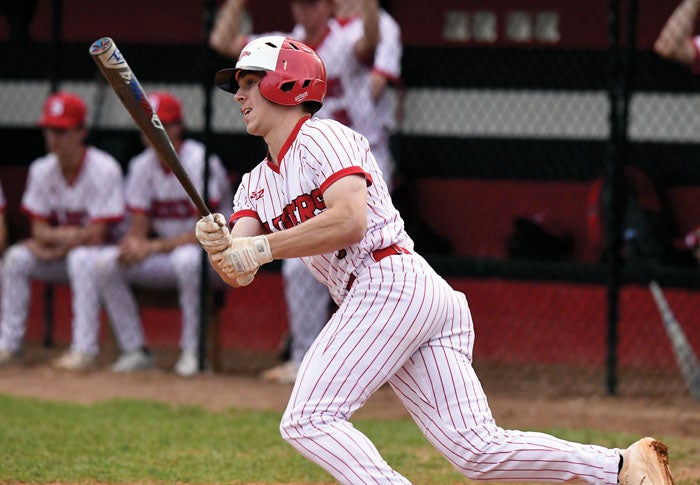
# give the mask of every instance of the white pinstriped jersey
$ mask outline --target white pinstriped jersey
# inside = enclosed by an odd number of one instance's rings
[[[258,218],[270,233],[295,226],[325,211],[323,193],[333,183],[344,176],[359,174],[366,178],[368,186],[367,230],[363,240],[349,247],[330,253],[302,258],[318,280],[327,285],[336,303],[341,303],[346,294],[347,281],[373,262],[371,252],[396,244],[409,250],[413,250],[413,242],[405,232],[403,220],[393,205],[385,183],[380,174],[365,137],[333,120],[303,118],[289,137],[280,155],[279,166],[263,161],[243,177],[234,198],[234,211],[231,222],[245,216]]]
[[[149,147],[131,160],[127,176],[126,191],[126,204],[130,211],[149,214],[153,230],[161,237],[173,237],[191,230],[198,217],[198,212],[184,189],[172,171],[162,165],[153,149]],[[204,166],[205,146],[196,140],[187,139],[183,143],[178,154],[181,162],[197,190],[203,195]],[[208,199],[212,207],[216,207],[227,189],[227,175],[218,157],[211,155]]]
[[[71,225],[84,226],[92,222],[109,222],[121,220],[124,214],[123,181],[121,166],[110,154],[89,145],[86,150],[77,175],[71,181],[67,181],[62,174],[60,163],[55,154],[50,153],[32,162],[29,171],[26,187],[21,204],[22,210],[34,217],[46,220],[59,225]]]

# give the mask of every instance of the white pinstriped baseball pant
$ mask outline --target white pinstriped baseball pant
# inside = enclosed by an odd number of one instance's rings
[[[385,381],[390,384],[428,440],[466,477],[477,480],[563,482],[576,479],[595,484],[616,484],[620,450],[569,442],[541,433],[504,430],[495,424],[483,390],[471,364],[474,339],[473,323],[465,296],[455,291],[417,255],[395,255],[371,265],[360,274],[342,304],[314,343],[304,359],[280,427],[282,436],[303,455],[325,469],[342,484],[389,484],[410,482],[385,462],[371,442],[347,421]]]
[[[95,259],[102,247],[97,246],[80,246],[71,250],[64,259],[49,261],[37,260],[25,244],[19,243],[8,248],[4,258],[2,302],[2,318],[0,322],[0,347],[14,352],[20,348],[26,331],[26,320],[28,316],[31,293],[31,280],[36,279],[48,282],[65,284],[70,282],[73,314],[71,350],[95,355],[98,351],[99,317],[98,293],[93,283],[94,278]]]

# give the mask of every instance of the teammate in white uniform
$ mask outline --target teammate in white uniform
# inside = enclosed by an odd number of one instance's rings
[[[31,164],[21,207],[31,218],[31,238],[17,243],[6,251],[3,275],[2,316],[0,322],[0,363],[6,363],[19,352],[26,329],[30,295],[30,282],[32,278],[57,283],[70,283],[73,315],[71,349],[53,364],[64,369],[84,369],[95,365],[96,346],[99,315],[95,310],[98,293],[90,283],[95,266],[94,259],[102,243],[109,239],[112,223],[123,219],[124,209],[122,170],[117,161],[105,152],[84,144],[86,107],[81,98],[70,92],[58,92],[47,99],[39,125],[43,128],[49,154],[36,160]]]
[[[191,376],[198,372],[200,286],[201,250],[191,229],[197,218],[197,210],[174,174],[152,148],[148,147],[130,161],[126,186],[126,202],[130,217],[128,232],[118,245],[103,249],[98,260],[97,284],[120,345],[124,353],[112,367],[115,372],[126,372],[145,369],[153,366],[153,358],[146,348],[139,310],[131,286],[177,288],[182,315],[181,354],[174,369],[181,376]],[[205,146],[198,141],[184,138],[183,116],[180,100],[168,92],[153,92],[149,98],[172,142],[186,171],[199,191],[203,193]],[[210,159],[209,202],[213,208],[231,193],[226,172],[218,157],[212,155]],[[212,283],[221,282],[212,272]]]
[[[399,80],[402,49],[399,26],[384,10],[379,11],[377,0],[291,0],[290,5],[295,25],[291,33],[274,33],[300,40],[316,49],[328,69],[328,91],[324,105],[318,116],[334,119],[358,131],[367,137],[387,183],[391,184],[394,167],[389,145],[389,135],[395,124],[386,89],[378,88],[377,80]],[[299,259],[286,259],[282,264],[285,298],[288,312],[291,343],[290,361],[261,373],[263,379],[286,383],[293,383],[301,361],[327,320],[331,301],[327,288],[316,280]],[[221,8],[209,42],[216,50],[232,57],[238,57],[242,47],[251,40],[272,34],[244,35],[240,33],[242,11],[245,4],[244,0],[228,0]],[[331,17],[335,11],[340,14],[340,18]]]
[[[235,94],[249,134],[263,137],[268,145],[268,157],[243,178],[234,198],[231,233],[220,213],[213,222],[202,218],[196,225],[196,235],[223,279],[234,287],[251,283],[259,266],[278,258],[302,257],[315,276],[327,286],[339,307],[305,356],[281,424],[281,435],[302,454],[322,467],[342,483],[410,483],[387,464],[367,437],[349,423],[350,418],[381,385],[389,383],[430,442],[469,479],[501,481],[581,481],[598,484],[639,483],[671,484],[665,445],[647,437],[624,451],[569,442],[541,433],[504,430],[496,425],[479,381],[471,365],[474,330],[466,295],[453,290],[414,250],[373,157],[366,138],[335,121],[309,118],[323,103],[326,76],[322,61],[310,48],[289,38],[267,37],[246,45],[235,68],[217,72],[217,85]]]
[[[667,20],[654,45],[654,50],[663,57],[688,66],[696,74],[700,74],[700,36],[694,35],[700,11],[700,0],[683,0]]]

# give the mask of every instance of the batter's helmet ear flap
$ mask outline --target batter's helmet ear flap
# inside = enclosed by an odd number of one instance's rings
[[[322,105],[326,92],[326,71],[323,62],[311,48],[300,42],[280,36],[267,36],[256,39],[244,47],[235,68],[220,70],[215,78],[216,85],[225,91],[235,93],[237,90],[236,73],[242,70],[267,72],[259,84],[261,94],[267,99],[278,104],[291,106],[309,102],[314,102]]]

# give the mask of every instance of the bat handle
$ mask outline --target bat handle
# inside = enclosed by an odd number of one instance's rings
[[[205,215],[204,214],[203,219],[204,219],[210,222],[214,222],[214,217],[212,213],[209,213]]]

